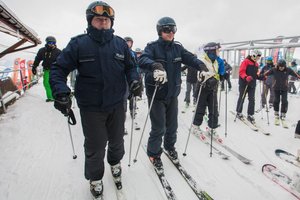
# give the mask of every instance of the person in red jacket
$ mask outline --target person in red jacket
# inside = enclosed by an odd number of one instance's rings
[[[247,113],[248,114],[247,119],[253,124],[255,124],[254,114],[255,102],[255,96],[256,80],[258,77],[258,73],[259,65],[257,62],[260,58],[262,54],[261,51],[257,50],[252,50],[245,60],[241,63],[239,71],[239,96],[236,109],[238,119],[239,118],[243,118],[242,110],[245,97],[246,94],[248,94],[248,101],[249,101]]]

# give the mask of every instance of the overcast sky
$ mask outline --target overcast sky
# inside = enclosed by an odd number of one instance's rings
[[[300,18],[300,0],[251,0],[249,1],[241,0],[149,0],[108,0],[107,3],[111,5],[116,13],[114,26],[115,34],[122,37],[131,36],[134,41],[134,48],[138,47],[143,49],[149,41],[157,40],[156,23],[161,17],[168,16],[174,18],[177,24],[178,31],[175,36],[175,40],[180,41],[187,50],[193,51],[201,44],[212,41],[227,42],[231,42],[247,40],[273,38],[279,36],[295,36],[300,35],[300,26],[298,22]],[[85,15],[85,11],[88,5],[94,1],[84,0],[2,0],[16,15],[22,22],[36,31],[43,43],[36,48],[31,50],[35,51],[43,46],[45,37],[49,35],[55,36],[58,41],[57,46],[62,49],[66,46],[71,37],[83,33],[87,26]],[[0,44],[5,44],[5,42],[0,39]]]

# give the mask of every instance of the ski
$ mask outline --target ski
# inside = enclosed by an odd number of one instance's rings
[[[156,174],[159,179],[159,180],[168,200],[177,200],[177,198],[167,179],[165,176],[164,172],[163,167],[160,169],[156,168],[150,160],[149,158],[149,160],[150,162],[153,167]],[[144,151],[147,152],[146,147],[143,146]]]
[[[166,178],[163,170],[158,169],[154,166],[153,165],[154,169],[154,170],[158,177],[163,188],[165,193],[168,200],[176,200],[177,198],[167,179]]]
[[[235,117],[238,119],[241,121],[251,129],[254,131],[263,133],[263,134],[268,136],[269,134],[270,136],[270,133],[266,131],[259,126],[255,124],[253,124],[250,122],[243,116],[242,118]],[[236,113],[234,111],[230,111],[230,113],[231,113],[235,116],[236,116]]]
[[[166,155],[178,170],[182,176],[199,199],[202,200],[213,200],[213,198],[209,196],[209,194],[203,190],[199,188],[196,182],[192,177],[183,167],[180,163],[179,161],[174,161],[166,151],[164,150],[165,155]]]
[[[298,192],[291,188],[293,188],[292,184],[292,180],[290,177],[279,170],[273,165],[269,164],[264,164],[262,167],[262,173],[268,178],[285,190],[295,197],[299,200],[300,200],[300,196],[299,192]]]
[[[225,149],[239,160],[242,162],[246,164],[251,164],[252,161],[249,159],[243,156],[236,151],[231,148],[223,143],[223,140],[218,137],[213,137],[213,140],[217,143],[222,147]],[[207,132],[209,131],[204,131],[205,135],[206,135],[210,138],[211,137],[209,133]]]
[[[297,160],[297,156],[296,156],[293,154],[281,149],[276,149],[275,152],[276,156],[277,156],[281,159],[295,166],[300,168],[300,160]]]
[[[192,131],[193,135],[197,137],[201,141],[207,145],[210,146],[210,143],[207,141],[205,136],[198,131]],[[230,156],[229,156],[222,151],[217,148],[213,145],[212,146],[212,147],[217,154],[223,159],[225,160],[229,159]]]
[[[238,119],[241,121],[250,128],[254,131],[258,131],[258,128],[251,123],[246,119],[245,119],[244,115],[242,118],[236,117]],[[231,113],[235,116],[236,116],[236,113],[234,111],[230,111],[230,113]]]

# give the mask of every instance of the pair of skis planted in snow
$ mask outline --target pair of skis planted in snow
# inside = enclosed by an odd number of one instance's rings
[[[244,117],[246,116],[244,116],[240,118],[239,117],[235,117],[237,118],[241,121],[251,129],[254,131],[255,131],[265,134],[263,135],[268,135],[266,136],[270,135],[270,132],[265,131],[265,130],[256,124],[254,124],[249,121]],[[236,116],[236,112],[232,111],[229,112],[231,113],[235,116]]]
[[[196,182],[192,177],[184,168],[181,164],[178,159],[175,161],[172,159],[166,151],[163,151],[173,164],[178,170],[189,186],[193,191],[198,198],[200,200],[213,200],[213,199],[208,193],[201,189],[199,187]],[[164,170],[163,168],[158,169],[153,165],[155,173],[156,173],[158,177],[168,200],[177,200],[177,198],[174,192],[165,175]],[[143,147],[145,151],[147,150]],[[150,160],[151,164],[153,163]]]
[[[228,146],[223,143],[223,142],[224,141],[217,137],[213,137],[213,140],[222,147],[230,153],[235,157],[242,162],[246,164],[250,164],[251,162],[251,160],[242,155]],[[210,134],[206,131],[205,131],[199,130],[201,131],[192,131],[193,134],[203,142],[209,146],[210,146],[210,143],[206,140],[206,136],[209,136],[210,138]],[[216,153],[219,155],[224,159],[228,159],[229,157],[229,156],[219,149],[217,147],[213,146],[212,146]]]

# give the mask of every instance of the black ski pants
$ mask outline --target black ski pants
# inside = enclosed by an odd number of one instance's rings
[[[148,156],[155,157],[160,157],[162,150],[161,145],[162,147],[162,141],[164,141],[163,145],[166,150],[174,150],[175,148],[174,146],[177,140],[178,115],[178,101],[177,97],[166,100],[154,100],[152,107],[150,111],[151,127],[150,135],[148,141],[147,148],[147,152]],[[148,104],[150,105],[151,100],[148,96]]]
[[[125,152],[124,149],[124,142],[123,138],[124,134],[124,107],[123,103],[122,103],[110,112],[91,112],[80,110],[83,133],[85,138],[84,142],[85,158],[85,178],[88,180],[101,180],[104,174],[104,164],[105,150],[107,143],[108,145],[107,160],[110,165],[114,165],[120,162]]]
[[[208,108],[208,126],[213,129],[218,127],[218,106],[217,93],[217,89],[211,90],[207,90],[204,86],[203,88],[200,95],[199,100],[195,113],[195,117],[193,123],[195,125],[199,126],[202,124],[203,120],[203,116],[205,115],[206,107]]]
[[[250,115],[254,115],[255,103],[255,91],[256,87],[254,86],[248,86],[247,88],[247,85],[240,84],[239,87],[239,96],[236,109],[236,112],[241,113],[242,113],[244,100],[245,100],[246,95],[248,95],[248,102],[249,100],[247,114]]]
[[[288,109],[288,102],[287,97],[288,93],[287,91],[279,90],[274,90],[274,98],[275,96],[274,103],[274,110],[275,112],[279,112],[279,105],[281,101],[281,113],[286,113]]]

